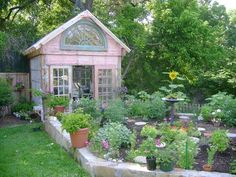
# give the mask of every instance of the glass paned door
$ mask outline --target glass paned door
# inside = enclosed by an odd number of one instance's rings
[[[69,96],[69,86],[70,88],[69,82],[70,84],[69,68],[67,67],[53,67],[52,72],[52,76],[53,84],[52,82],[53,91],[54,95],[61,96]]]

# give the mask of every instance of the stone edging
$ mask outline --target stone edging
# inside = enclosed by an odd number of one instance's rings
[[[99,158],[93,155],[87,148],[83,148],[74,150],[71,146],[70,136],[66,131],[62,131],[61,127],[61,123],[56,119],[49,119],[45,121],[45,129],[52,138],[67,151],[75,157],[80,163],[83,168],[93,177],[232,177],[236,175],[233,175],[225,173],[212,172],[198,171],[190,170],[176,169],[170,172],[163,172],[159,170],[151,171],[147,170],[146,166],[134,163],[112,162]]]

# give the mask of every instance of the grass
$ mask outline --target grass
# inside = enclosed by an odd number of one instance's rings
[[[24,125],[13,127],[0,128],[0,177],[65,177],[87,177],[89,176],[78,164],[75,160],[71,157],[58,145],[54,143],[52,139],[43,131],[38,131],[34,132],[32,129],[42,124],[33,124],[31,125]]]

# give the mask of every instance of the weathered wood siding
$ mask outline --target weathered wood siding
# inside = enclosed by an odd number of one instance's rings
[[[37,90],[42,89],[42,79],[41,68],[42,70],[41,65],[41,56],[38,56],[30,60],[31,79],[31,87],[32,89],[36,89]],[[32,95],[32,101],[33,101],[37,104],[42,104],[42,101],[40,97],[36,97]]]
[[[14,97],[16,98],[15,101],[18,101],[20,96],[27,98],[29,101],[30,96],[29,91],[30,86],[29,85],[29,73],[0,73],[0,77],[3,78],[7,79],[11,85],[14,92]],[[21,92],[20,94],[18,90],[17,92],[15,86],[17,81],[19,81],[23,83],[24,84],[24,88]]]

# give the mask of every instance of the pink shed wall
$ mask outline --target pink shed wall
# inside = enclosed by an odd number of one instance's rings
[[[50,75],[49,73],[53,71],[50,68],[50,66],[61,65],[59,66],[66,65],[64,66],[81,65],[93,65],[94,67],[94,91],[95,95],[94,95],[97,99],[98,95],[98,69],[112,69],[113,77],[113,87],[117,87],[120,86],[120,82],[118,81],[120,77],[121,71],[120,73],[121,67],[121,60],[123,53],[124,55],[123,50],[121,46],[112,38],[108,35],[106,33],[107,43],[107,47],[108,45],[107,51],[98,52],[94,51],[90,51],[68,50],[61,50],[60,48],[61,40],[60,42],[61,37],[61,33],[58,36],[53,39],[43,46],[42,46],[40,54],[41,53],[44,57],[44,63],[46,68],[49,68],[49,72],[48,75]],[[48,78],[49,88],[51,91],[52,87],[50,83],[50,78]]]

